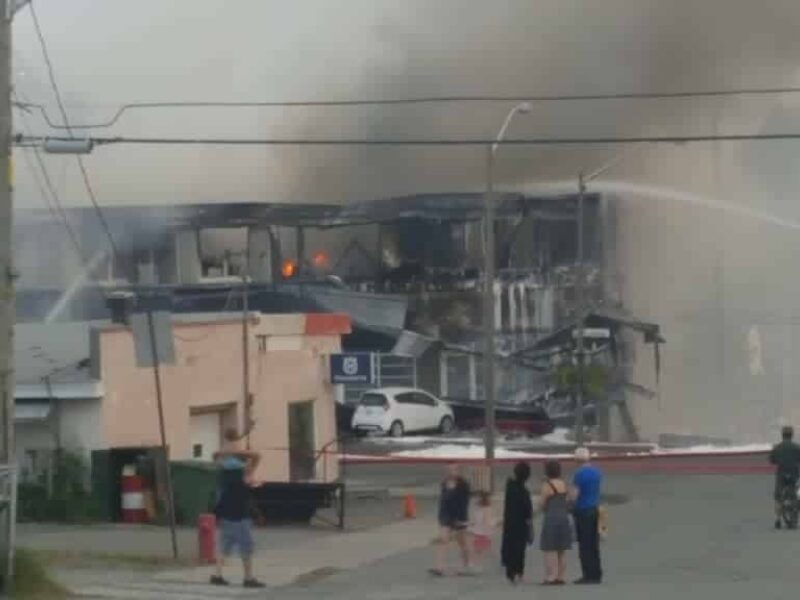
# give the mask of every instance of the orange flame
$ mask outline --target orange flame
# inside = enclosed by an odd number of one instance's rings
[[[287,258],[284,262],[281,268],[281,273],[284,279],[289,279],[295,276],[297,272],[297,265],[296,261]]]
[[[312,261],[315,267],[320,268],[327,266],[328,262],[328,257],[325,252],[319,251],[313,255]]]

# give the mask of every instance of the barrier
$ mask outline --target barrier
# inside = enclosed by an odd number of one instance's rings
[[[143,523],[147,522],[147,512],[145,507],[144,488],[144,482],[143,478],[135,474],[134,468],[126,467],[123,470],[121,486],[122,491],[121,498],[121,505],[122,521],[125,523]]]
[[[593,456],[592,461],[608,472],[627,472],[705,474],[764,474],[774,472],[774,467],[767,462],[768,451],[737,452],[683,453],[655,454],[616,454]],[[465,478],[469,481],[473,491],[485,491],[488,477],[480,474],[481,470],[488,470],[486,459],[451,457],[429,457],[350,455],[345,454],[340,457],[342,465],[390,465],[399,467],[434,466],[444,466],[450,464],[460,464]],[[520,461],[528,462],[531,466],[542,464],[550,459],[558,460],[564,466],[575,465],[573,454],[553,454],[514,458],[499,458],[492,461],[493,465],[507,468]]]
[[[407,494],[404,499],[404,517],[407,519],[415,519],[417,516],[417,510],[416,499],[413,494]]]

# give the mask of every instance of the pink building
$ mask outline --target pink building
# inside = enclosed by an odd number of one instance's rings
[[[23,479],[31,481],[50,470],[55,450],[60,449],[82,456],[92,471],[92,488],[107,515],[113,518],[119,507],[119,481],[123,467],[143,459],[153,465],[161,444],[153,369],[137,367],[133,334],[128,327],[107,322],[44,323],[16,325],[16,449]],[[340,351],[342,335],[350,332],[349,317],[335,314],[270,315],[251,313],[248,323],[247,351],[249,362],[250,419],[254,422],[249,446],[263,455],[255,479],[268,482],[306,481],[329,482],[338,478],[334,389],[329,380],[329,355]],[[246,418],[243,369],[244,338],[241,316],[233,314],[206,314],[198,315],[172,315],[175,364],[161,366],[166,437],[171,460],[208,462],[221,447],[223,430],[231,426],[242,430]]]
[[[334,390],[328,379],[329,354],[339,352],[341,335],[351,332],[349,317],[335,314],[266,315],[253,313],[250,317],[248,343],[252,430],[249,447],[263,455],[255,478],[262,481],[332,480],[338,476]],[[230,426],[241,430],[246,419],[243,385],[243,326],[240,318],[215,316],[212,320],[201,316],[173,323],[176,363],[161,367],[165,427],[171,460],[209,460],[222,445],[222,432]],[[146,448],[160,445],[154,373],[151,369],[137,367],[132,331],[124,326],[109,325],[93,329],[93,367],[106,392],[100,406],[101,439],[106,448]]]

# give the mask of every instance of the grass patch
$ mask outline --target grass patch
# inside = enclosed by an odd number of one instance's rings
[[[300,586],[308,586],[320,581],[337,573],[341,572],[341,569],[335,567],[325,566],[307,572],[300,575],[294,580],[293,584]]]
[[[27,600],[57,600],[70,597],[69,592],[49,577],[46,565],[46,560],[33,551],[19,548],[16,552],[15,562],[14,597]]]
[[[119,553],[91,552],[60,550],[42,550],[35,553],[45,564],[57,566],[62,568],[67,567],[85,568],[92,567],[118,567],[128,569],[148,571],[181,567],[197,566],[196,560],[188,558],[180,558],[175,560],[170,557],[147,555],[138,555]]]

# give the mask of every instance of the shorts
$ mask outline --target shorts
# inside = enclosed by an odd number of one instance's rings
[[[234,549],[237,549],[241,557],[246,558],[252,556],[254,549],[254,543],[252,535],[252,528],[253,524],[251,519],[244,519],[239,521],[219,520],[220,544],[220,548],[222,555],[226,557],[231,555]]]
[[[467,530],[468,523],[464,521],[458,520],[445,516],[441,515],[439,519],[439,525],[443,528],[454,531],[454,532]]]
[[[776,502],[780,502],[782,498],[782,493],[785,487],[791,486],[794,490],[797,486],[797,478],[790,476],[786,476],[782,474],[776,474],[774,492],[774,498]]]

